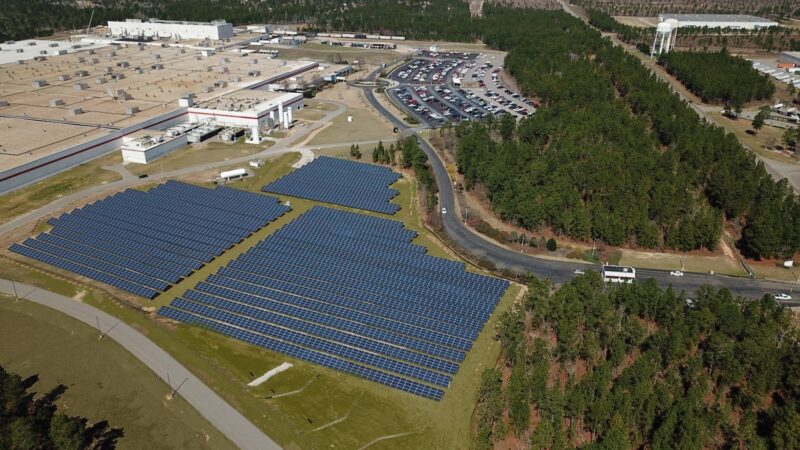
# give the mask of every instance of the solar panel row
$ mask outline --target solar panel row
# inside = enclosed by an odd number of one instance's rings
[[[420,253],[410,241],[415,235],[399,222],[321,207],[315,207],[256,245],[162,310],[162,314],[185,321],[193,321],[199,318],[243,332],[252,333],[309,351],[352,364],[350,374],[359,366],[382,375],[366,376],[380,382],[381,376],[396,377],[430,388],[434,386],[446,387],[508,285],[506,281],[465,272],[464,265]],[[442,395],[415,388],[407,391],[437,399]],[[403,388],[393,380],[393,387]]]
[[[127,190],[50,220],[53,230],[13,246],[11,250],[24,255],[111,285],[146,298],[152,298],[260,228],[285,213],[289,208],[281,204],[273,197],[221,187],[210,189],[173,181],[169,181],[148,191]]]
[[[261,189],[265,192],[271,192],[388,214],[394,214],[401,207],[388,202],[397,195],[398,191],[387,187],[400,178],[399,174],[386,167],[329,157],[320,157]]]
[[[162,307],[159,312],[165,316],[179,321],[201,325],[212,329],[218,332],[254,345],[282,353],[326,367],[355,375],[407,392],[435,400],[441,399],[444,391],[426,385],[380,371],[349,362],[349,361],[287,343],[212,320],[168,307]]]

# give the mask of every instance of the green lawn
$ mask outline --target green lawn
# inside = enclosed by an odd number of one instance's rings
[[[41,395],[60,384],[68,386],[66,392],[57,403],[62,412],[88,418],[90,424],[107,419],[111,428],[123,428],[124,436],[119,443],[119,449],[138,449],[144,446],[151,449],[195,448],[223,449],[236,448],[180,396],[168,401],[166,397],[169,387],[148,368],[115,342],[108,338],[98,341],[95,329],[56,311],[27,301],[16,302],[8,296],[0,296],[0,363],[5,369],[24,377],[39,375],[39,382],[31,389]]]
[[[52,176],[23,188],[0,196],[0,222],[5,222],[49,203],[63,196],[77,192],[87,187],[103,184],[120,180],[121,176],[116,172],[103,169],[100,167],[121,162],[120,153],[115,151],[108,155],[80,165]]]
[[[79,290],[85,290],[84,301],[116,316],[135,327],[171,354],[285,448],[358,448],[386,436],[399,436],[376,442],[369,448],[470,448],[470,423],[480,371],[494,365],[499,355],[499,344],[494,339],[493,316],[481,334],[440,402],[431,401],[371,382],[230,339],[200,327],[171,324],[118,303],[108,294],[82,284],[73,284],[71,275],[37,263],[31,264],[61,278],[11,264],[0,264],[0,276],[23,280],[72,297]],[[147,309],[166,304],[268,235],[318,203],[279,195],[280,201],[290,201],[293,210],[258,232],[152,302],[140,301]],[[404,178],[393,185],[400,193],[393,201],[403,207],[395,216],[360,212],[401,221],[408,227],[421,233],[414,243],[427,247],[429,254],[453,259],[439,242],[423,228],[416,204],[415,181]],[[267,164],[264,168],[269,171],[230,186],[257,191],[264,184],[288,172],[297,154],[289,154]],[[248,382],[287,360],[295,366],[257,388],[247,388]],[[514,285],[506,292],[497,311],[509,308],[522,287]],[[324,205],[345,210],[355,210],[333,205]]]

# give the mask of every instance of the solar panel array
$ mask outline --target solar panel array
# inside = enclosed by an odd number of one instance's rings
[[[212,189],[173,181],[169,181],[146,192],[130,189],[48,221],[54,229],[11,247],[14,252],[116,287],[134,294],[151,299],[259,229],[287,212],[291,208],[280,204],[276,198],[224,187]]]
[[[395,214],[400,207],[388,202],[398,194],[397,190],[387,187],[399,179],[401,175],[386,167],[329,157],[320,157],[301,168],[263,187],[261,191],[287,195],[387,214]]]
[[[507,281],[467,272],[464,264],[427,255],[425,248],[411,243],[416,233],[403,227],[401,222],[316,206],[256,245],[169,305],[160,309],[160,314],[179,321],[200,324],[223,334],[278,352],[372,380],[417,395],[438,400],[508,286]]]

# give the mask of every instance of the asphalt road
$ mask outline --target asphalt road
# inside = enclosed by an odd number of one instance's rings
[[[15,283],[17,292],[22,298],[58,311],[94,327],[100,322],[100,329],[107,333],[104,338],[113,339],[152,370],[164,381],[168,382],[167,373],[173,389],[182,382],[177,394],[181,396],[231,441],[241,449],[265,450],[280,449],[278,445],[177,361],[142,334],[118,319],[104,312],[86,304],[64,296],[21,283]],[[0,292],[14,295],[14,288],[9,280],[0,279]],[[165,396],[169,388],[165,386]]]
[[[420,145],[427,155],[433,169],[439,191],[439,205],[448,211],[441,216],[444,230],[459,247],[476,257],[490,261],[499,268],[504,268],[530,273],[538,277],[549,278],[557,282],[563,282],[573,278],[575,269],[587,269],[587,264],[557,261],[530,256],[496,245],[477,235],[464,225],[456,213],[452,182],[442,162],[432,147],[419,136]],[[794,288],[800,290],[800,283],[794,283],[752,280],[747,278],[693,273],[687,273],[682,277],[673,277],[665,270],[637,269],[639,280],[653,278],[663,287],[671,286],[675,289],[692,292],[703,285],[711,285],[718,288],[726,288],[734,294],[757,299],[767,293],[792,292]],[[416,130],[409,127],[401,120],[394,116],[377,101],[372,90],[364,87],[365,96],[370,104],[406,135],[416,134]],[[800,299],[796,293],[793,299],[787,306],[800,306]],[[377,76],[377,70],[369,78]],[[599,272],[600,266],[593,266]]]

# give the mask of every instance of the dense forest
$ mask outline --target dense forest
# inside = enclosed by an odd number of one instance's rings
[[[301,24],[308,30],[330,30],[376,32],[405,35],[409,38],[430,40],[473,41],[473,25],[467,2],[460,0],[439,0],[432,2],[424,0],[359,0],[344,3],[327,0],[306,1],[302,0],[268,0],[257,2],[245,0],[234,0],[222,2],[215,0],[168,0],[144,3],[134,0],[100,0],[87,7],[83,2],[43,0],[5,0],[0,15],[0,41],[50,35],[53,31],[86,28],[94,11],[93,25],[104,24],[109,20],[158,17],[162,19],[207,21],[223,18],[236,25],[256,23],[278,23]]]
[[[124,435],[123,429],[111,429],[107,422],[101,422],[87,427],[87,419],[74,417],[58,412],[55,402],[66,391],[66,387],[62,385],[42,395],[37,396],[29,390],[39,379],[35,376],[25,379],[5,371],[0,365],[0,449],[57,449],[61,450],[104,449],[114,449],[118,440]]]
[[[690,90],[705,102],[721,102],[725,104],[740,108],[747,102],[754,100],[767,100],[775,93],[775,87],[771,80],[766,76],[753,69],[750,62],[740,57],[734,57],[723,50],[718,52],[685,52],[675,51],[663,54],[659,58],[659,62],[668,72],[676,77]]]
[[[574,0],[575,3],[585,8],[599,10],[615,16],[643,16],[654,17],[661,13],[668,12],[672,13],[723,14],[751,14],[770,17],[790,17],[800,15],[800,6],[795,0],[709,0],[701,2],[694,0],[672,0],[668,2],[661,0]]]
[[[529,449],[613,449],[646,448],[657,450],[716,448],[800,449],[800,348],[797,329],[792,325],[791,313],[768,296],[752,301],[735,298],[727,291],[704,286],[690,299],[669,289],[661,290],[653,280],[633,285],[605,286],[597,273],[591,272],[554,290],[546,281],[533,281],[523,302],[500,315],[495,329],[503,351],[497,368],[486,369],[482,375],[476,417],[478,448],[489,449],[495,442],[512,436]]]
[[[541,98],[544,107],[514,127],[513,121],[458,126],[457,163],[467,189],[482,185],[497,215],[531,231],[547,227],[560,234],[583,240],[597,239],[612,245],[633,244],[647,248],[662,247],[684,250],[716,247],[724,218],[743,230],[739,244],[744,253],[754,258],[788,256],[800,249],[800,203],[785,182],[775,183],[755,157],[743,150],[736,138],[718,127],[700,121],[695,113],[635,59],[576,19],[560,12],[535,12],[486,7],[483,24],[485,42],[508,52],[505,65],[527,95]]]

